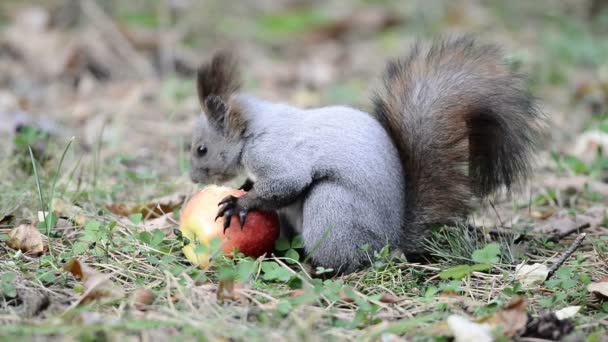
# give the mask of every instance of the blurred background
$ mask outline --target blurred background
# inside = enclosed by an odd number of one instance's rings
[[[66,171],[92,183],[108,179],[112,197],[128,197],[132,195],[120,177],[155,183],[154,192],[163,184],[187,183],[189,134],[199,109],[193,79],[195,68],[219,48],[233,49],[240,57],[247,90],[265,98],[305,107],[345,104],[369,110],[369,97],[387,58],[404,55],[415,37],[429,38],[441,34],[474,33],[485,41],[503,45],[513,68],[529,74],[534,92],[541,100],[543,109],[551,118],[552,125],[546,159],[562,161],[576,173],[588,173],[597,155],[597,147],[607,143],[608,122],[604,123],[608,98],[608,1],[596,0],[478,1],[402,1],[374,0],[341,1],[263,0],[252,1],[180,0],[95,1],[90,0],[11,1],[1,0],[0,6],[0,157],[5,161],[1,177],[18,181],[29,160],[26,145],[31,144],[38,159],[55,163],[71,136],[76,138],[67,158],[73,163]]]

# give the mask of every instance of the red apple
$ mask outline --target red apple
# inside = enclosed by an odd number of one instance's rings
[[[208,268],[210,255],[206,253],[196,253],[195,249],[200,243],[208,247],[213,238],[220,237],[222,242],[222,249],[225,254],[231,254],[235,248],[246,256],[255,257],[272,252],[275,242],[279,235],[279,220],[276,212],[250,211],[247,216],[244,226],[242,228],[237,216],[233,216],[229,228],[224,232],[224,218],[220,217],[215,221],[218,210],[218,204],[221,200],[230,195],[237,197],[244,195],[245,191],[219,186],[212,185],[206,187],[192,197],[182,210],[180,224],[180,229],[183,235],[190,240],[190,244],[183,247],[183,252],[190,261],[202,268]]]

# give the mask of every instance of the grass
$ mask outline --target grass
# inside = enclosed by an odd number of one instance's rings
[[[63,161],[58,157],[55,167],[47,166],[38,174],[10,174],[3,168],[2,189],[5,193],[26,188],[29,195],[42,194],[49,184],[57,199],[86,199],[84,227],[77,225],[59,213],[54,226],[41,225],[42,230],[54,252],[35,259],[3,247],[6,257],[0,259],[1,279],[14,277],[3,282],[1,334],[15,338],[41,336],[85,340],[156,338],[169,338],[213,340],[227,336],[236,340],[299,339],[373,340],[389,334],[412,336],[425,340],[424,331],[453,312],[479,317],[493,313],[515,295],[524,295],[530,302],[530,313],[535,314],[572,305],[584,305],[584,311],[576,319],[580,332],[587,335],[604,331],[608,312],[604,304],[593,300],[584,288],[589,282],[608,275],[603,265],[608,255],[608,240],[604,238],[578,251],[540,291],[524,291],[512,278],[517,261],[508,254],[514,244],[511,238],[492,239],[478,231],[463,227],[441,228],[429,241],[429,249],[433,255],[429,262],[412,264],[402,257],[394,257],[388,249],[370,256],[374,265],[365,271],[341,277],[321,273],[313,276],[314,271],[296,261],[301,258],[301,243],[297,241],[281,241],[276,256],[256,261],[248,258],[222,259],[213,270],[202,271],[190,265],[181,252],[182,240],[169,229],[149,231],[141,215],[122,217],[105,210],[106,199],[112,197],[107,174],[99,174],[95,191],[81,190],[74,192],[76,179],[57,178]],[[76,306],[67,305],[84,293],[83,283],[61,268],[74,257],[105,274],[128,295],[114,302]],[[567,244],[550,244],[535,239],[526,244],[525,259],[541,263],[550,262]],[[23,313],[31,298],[21,296],[29,291],[46,295],[51,305],[40,314],[29,317]],[[154,303],[144,311],[137,310],[129,295],[139,288],[151,289],[156,295]],[[127,188],[137,188],[143,181],[135,177],[122,177],[118,180]],[[488,265],[463,274],[453,273],[454,268],[482,264]],[[92,189],[91,177],[81,181],[80,189]],[[218,286],[229,287],[236,286],[221,298]],[[4,241],[11,225],[5,225],[0,230]],[[10,211],[12,204],[2,201],[2,212]],[[67,147],[63,152],[57,148],[56,155],[66,155]],[[382,300],[387,295],[395,300]],[[23,188],[12,184],[28,184]],[[288,254],[291,259],[279,256]]]

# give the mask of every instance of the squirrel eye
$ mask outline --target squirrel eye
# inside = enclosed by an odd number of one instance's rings
[[[201,145],[197,149],[197,154],[200,158],[201,157],[205,156],[207,152],[207,148],[206,147]]]

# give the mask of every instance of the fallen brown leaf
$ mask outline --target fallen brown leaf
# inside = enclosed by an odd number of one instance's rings
[[[512,337],[519,336],[525,332],[528,320],[527,311],[527,301],[523,298],[519,297],[514,299],[506,306],[492,315],[473,321],[465,317],[457,315],[452,315],[446,320],[434,324],[431,330],[434,335],[441,336],[454,337],[456,341],[492,341],[491,331],[500,328],[504,332],[505,336]]]
[[[110,204],[106,206],[108,210],[117,215],[126,217],[134,214],[141,213],[144,220],[149,219],[157,218],[170,213],[179,206],[184,203],[187,195],[178,193],[172,195],[163,197],[152,201],[149,203],[142,205],[127,203],[118,203]]]
[[[77,302],[78,305],[88,303],[95,301],[108,301],[118,299],[124,297],[124,293],[122,289],[118,287],[111,281],[109,276],[98,272],[77,259],[73,259],[63,266],[63,269],[71,273],[82,281],[84,290],[83,293]]]
[[[529,265],[523,263],[518,265],[517,266],[515,272],[515,278],[521,285],[523,289],[527,289],[538,286],[544,282],[547,278],[549,271],[548,267],[543,264],[536,263]]]
[[[383,294],[381,298],[379,300],[380,302],[390,304],[396,303],[402,301],[403,299],[392,294]]]
[[[80,207],[66,202],[56,197],[53,201],[53,211],[61,218],[65,218],[73,222],[79,226],[84,226],[86,223],[86,218],[84,215],[84,210]]]
[[[303,289],[297,289],[290,291],[288,295],[290,297],[298,297],[303,295],[307,292]]]
[[[137,310],[141,311],[145,311],[155,300],[156,296],[150,289],[138,289],[133,292],[131,296],[132,301],[133,305]]]
[[[22,224],[12,229],[8,234],[9,238],[6,243],[10,248],[19,250],[28,255],[35,256],[39,256],[48,251],[48,247],[44,244],[42,235],[34,225],[30,224]]]
[[[580,214],[574,216],[565,211],[562,211],[554,215],[534,226],[534,232],[554,235],[570,231],[580,226],[585,223],[590,223],[590,229],[596,228],[602,225],[604,218],[605,208],[593,207]]]
[[[521,297],[517,297],[510,301],[508,305],[491,316],[478,320],[479,323],[485,323],[489,325],[494,329],[501,326],[505,336],[512,337],[521,335],[525,330],[528,319],[527,312],[527,302],[525,298]]]
[[[600,281],[592,283],[587,286],[587,290],[592,293],[599,297],[606,299],[608,298],[608,278],[604,278],[600,280]]]

